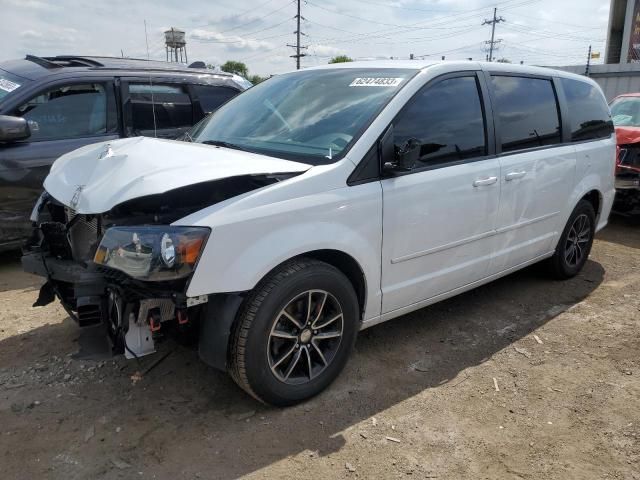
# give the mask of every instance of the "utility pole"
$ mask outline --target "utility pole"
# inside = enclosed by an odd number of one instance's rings
[[[296,18],[297,22],[297,29],[294,33],[296,34],[296,45],[287,44],[287,46],[291,47],[296,49],[296,54],[289,57],[296,59],[296,69],[299,70],[300,68],[300,58],[305,56],[307,54],[301,53],[301,49],[305,49],[309,47],[305,46],[300,46],[300,37],[305,34],[301,32],[300,21],[305,18],[301,16],[301,0],[297,0],[297,15],[293,18]]]
[[[488,61],[491,62],[493,61],[493,55],[494,49],[496,44],[500,43],[503,40],[494,40],[495,34],[495,27],[497,23],[503,22],[506,20],[501,16],[497,18],[497,8],[494,8],[493,16],[493,20],[484,20],[483,25],[491,24],[492,26],[491,40],[484,42],[489,45],[489,54]]]
[[[589,76],[590,64],[591,57],[592,53],[592,47],[593,46],[589,45],[588,52],[586,67],[585,72],[585,76]]]

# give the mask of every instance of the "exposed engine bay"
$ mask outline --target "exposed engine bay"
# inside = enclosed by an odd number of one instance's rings
[[[166,192],[128,200],[101,214],[78,214],[45,192],[38,202],[32,215],[34,231],[26,246],[22,260],[24,269],[47,278],[35,306],[45,305],[58,298],[69,315],[82,327],[102,326],[108,336],[113,354],[125,354],[129,359],[155,352],[155,342],[169,333],[191,338],[198,333],[202,307],[210,301],[209,296],[187,297],[186,290],[200,253],[211,230],[204,227],[172,227],[172,223],[190,214],[225,200],[297,175],[293,173],[244,175],[214,180],[181,187]]]

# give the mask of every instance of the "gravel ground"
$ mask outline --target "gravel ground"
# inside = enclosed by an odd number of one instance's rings
[[[31,309],[41,280],[21,272],[16,255],[0,256],[0,463],[2,479],[229,478],[377,478],[640,479],[640,219],[613,218],[609,227],[599,234],[589,262],[579,276],[567,282],[550,281],[536,266],[460,296],[362,332],[346,370],[327,391],[307,403],[288,409],[265,408],[241,392],[227,376],[201,364],[195,352],[166,342],[160,350],[172,353],[136,383],[130,376],[150,366],[160,355],[143,358],[139,364],[119,358],[100,363],[70,359],[77,347],[78,329],[58,305]]]

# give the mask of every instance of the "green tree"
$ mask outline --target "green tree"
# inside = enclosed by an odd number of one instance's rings
[[[262,77],[259,75],[255,74],[250,76],[249,75],[248,79],[252,84],[256,85],[267,79],[269,77]]]
[[[340,63],[352,62],[354,60],[346,55],[340,55],[334,57],[328,62],[329,64]]]
[[[235,61],[231,61],[231,60],[224,63],[221,67],[222,71],[235,74],[240,75],[246,78],[248,77],[248,69],[245,63]]]

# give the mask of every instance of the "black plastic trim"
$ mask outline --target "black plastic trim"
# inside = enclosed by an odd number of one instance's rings
[[[353,186],[380,180],[380,167],[380,159],[378,147],[379,139],[372,146],[347,179],[347,186]]]
[[[244,299],[243,293],[231,293],[210,295],[209,300],[203,307],[200,325],[198,353],[203,362],[221,371],[226,371],[229,341],[231,330]]]

